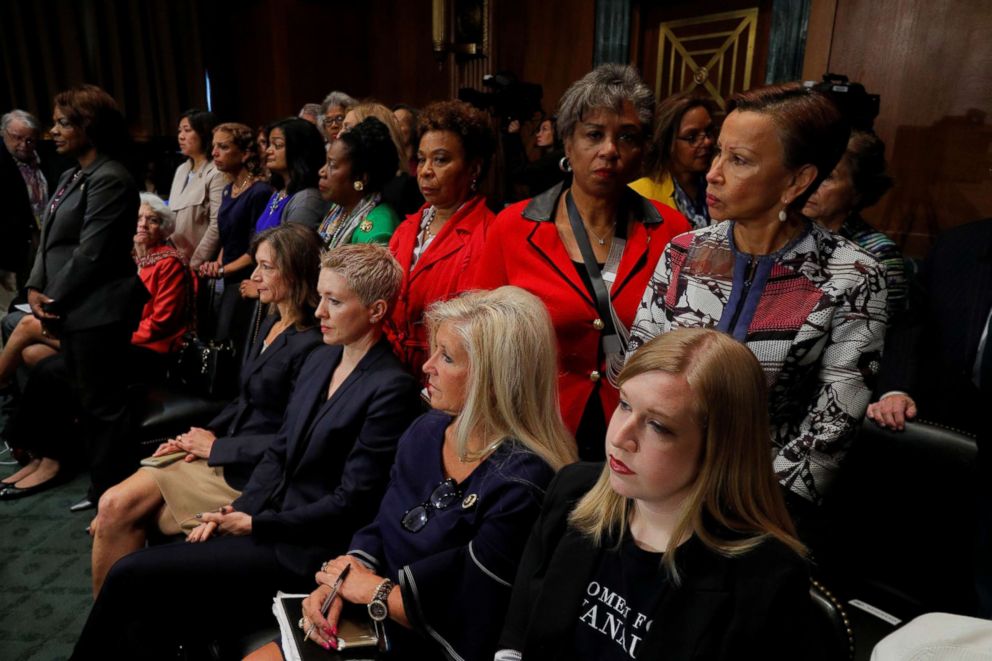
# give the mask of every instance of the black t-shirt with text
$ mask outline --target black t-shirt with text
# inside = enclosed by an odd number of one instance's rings
[[[663,554],[645,551],[637,546],[631,536],[626,534],[619,548],[613,547],[604,552],[598,565],[590,576],[584,594],[574,632],[572,659],[594,661],[627,661],[637,658],[639,647],[651,628],[653,615],[668,586],[665,570],[662,565]]]

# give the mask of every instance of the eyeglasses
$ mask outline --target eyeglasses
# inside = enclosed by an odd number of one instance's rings
[[[676,136],[676,139],[687,143],[694,147],[699,145],[707,139],[711,140],[715,139],[715,129],[710,128],[703,131],[693,132],[683,136]]]
[[[409,532],[416,533],[422,530],[428,522],[432,511],[445,509],[461,498],[462,494],[454,480],[449,477],[436,486],[427,501],[407,511],[401,519],[401,525]]]
[[[345,117],[344,115],[337,115],[328,117],[326,115],[322,120],[322,125],[326,127],[328,126],[339,125],[343,124]]]

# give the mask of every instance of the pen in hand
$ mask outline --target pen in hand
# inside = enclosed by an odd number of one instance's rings
[[[331,604],[338,593],[343,582],[351,569],[350,563],[342,571],[335,581],[329,594],[324,600],[321,606],[320,612],[321,616],[326,618],[328,612]],[[316,624],[312,622],[304,638],[304,642],[309,640],[314,631]]]

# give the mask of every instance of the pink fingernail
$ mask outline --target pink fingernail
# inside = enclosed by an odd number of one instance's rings
[[[329,643],[330,647],[336,650],[338,649],[338,645],[337,640],[333,638],[329,640]]]
[[[326,642],[322,645],[326,651],[331,649],[329,642]]]
[[[329,627],[324,627],[323,630],[325,634],[325,635],[329,636],[337,634],[336,633],[336,631],[335,631]]]
[[[331,633],[335,636],[337,636],[338,630],[336,626],[332,626],[331,629]]]

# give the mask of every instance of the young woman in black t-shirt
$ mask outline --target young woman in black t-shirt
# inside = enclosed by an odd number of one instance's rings
[[[605,464],[579,464],[564,468],[553,482],[521,563],[497,661],[527,659],[653,659],[808,658],[808,621],[812,614],[806,561],[773,473],[768,448],[767,389],[760,365],[748,348],[726,335],[710,329],[680,329],[656,337],[632,356],[619,377],[620,402],[608,426]]]

